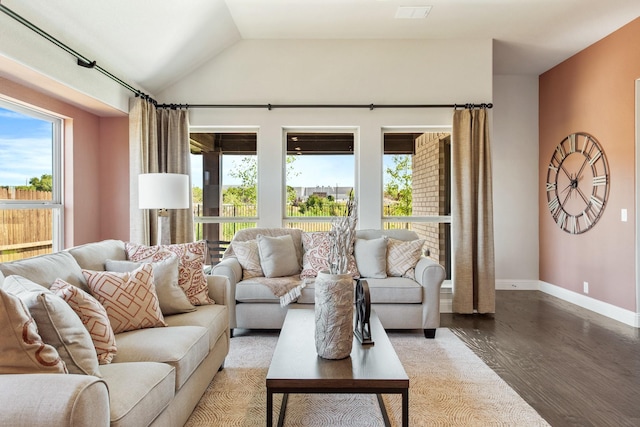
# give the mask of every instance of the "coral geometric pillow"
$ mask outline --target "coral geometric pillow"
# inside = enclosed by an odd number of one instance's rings
[[[261,266],[257,241],[255,240],[250,240],[245,242],[235,241],[231,243],[233,252],[236,255],[237,259],[241,266],[243,271],[243,275],[242,279],[245,280],[257,277],[263,277],[264,273]]]
[[[330,237],[329,232],[302,232],[303,256],[303,268],[301,274],[301,279],[313,278],[317,276],[318,272],[329,269],[329,262],[328,262],[330,242]],[[352,247],[348,262],[348,270],[354,278],[359,278],[360,276],[353,253]]]
[[[387,249],[387,276],[415,278],[415,267],[422,255],[422,250],[425,240],[419,239],[409,241],[405,241],[389,238]]]
[[[37,331],[37,326],[23,302],[17,297],[5,291],[0,288],[0,374],[49,373],[67,373],[66,367],[55,348],[43,342]]]
[[[98,271],[82,270],[91,293],[105,308],[114,333],[159,326],[167,326],[162,315],[153,282],[153,270],[151,264],[145,264],[129,273],[104,272]]]
[[[79,288],[68,283],[61,279],[57,279],[50,288],[53,293],[65,300],[79,317],[90,335],[97,354],[99,364],[106,364],[110,363],[117,352],[116,343],[114,333],[105,308],[91,295]]]
[[[215,303],[208,295],[208,288],[204,270],[206,247],[206,243],[203,239],[202,241],[181,244],[150,246],[142,245],[129,242],[125,242],[125,250],[127,254],[127,258],[132,261],[145,262],[156,262],[164,259],[174,254],[179,258],[179,274],[178,283],[187,296],[191,304],[196,305],[206,305]]]

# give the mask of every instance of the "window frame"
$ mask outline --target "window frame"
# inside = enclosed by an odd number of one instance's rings
[[[299,223],[325,223],[329,224],[337,217],[333,216],[306,216],[296,217],[287,215],[287,182],[286,167],[287,163],[286,159],[288,155],[287,136],[290,133],[313,133],[322,134],[349,133],[353,134],[353,162],[354,183],[353,187],[354,197],[358,200],[358,192],[359,188],[358,183],[359,178],[358,173],[358,155],[360,135],[360,131],[359,127],[351,126],[293,126],[282,128],[283,165],[282,184],[282,227],[288,227],[292,224]]]
[[[0,200],[0,209],[5,210],[38,209],[52,209],[52,252],[58,252],[64,248],[64,160],[63,152],[64,136],[64,119],[52,113],[43,111],[34,106],[19,103],[0,97],[0,107],[41,120],[52,122],[52,200]]]

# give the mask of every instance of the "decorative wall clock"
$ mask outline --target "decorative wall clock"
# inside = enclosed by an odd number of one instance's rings
[[[592,135],[580,132],[571,134],[562,140],[556,147],[548,166],[546,184],[546,191],[549,211],[557,225],[564,231],[571,234],[581,234],[592,228],[601,217],[607,202],[609,190],[609,171],[606,156],[600,144]]]

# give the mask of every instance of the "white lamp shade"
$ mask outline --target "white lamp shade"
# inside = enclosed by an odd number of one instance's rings
[[[189,175],[170,173],[150,173],[138,175],[139,185],[139,209],[184,209],[189,208]]]

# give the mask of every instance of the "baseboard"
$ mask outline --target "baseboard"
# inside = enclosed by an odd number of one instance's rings
[[[638,328],[640,327],[640,313],[636,313],[592,298],[542,281],[539,281],[539,289],[543,292],[599,314],[628,325]]]
[[[633,327],[640,328],[640,313],[635,313],[629,310],[624,309],[560,287],[546,282],[535,280],[496,280],[496,290],[538,290],[563,300],[625,324]],[[452,313],[452,292],[451,288],[441,289],[441,300],[440,309],[441,313]]]
[[[537,280],[496,280],[496,290],[540,290],[539,281]]]

